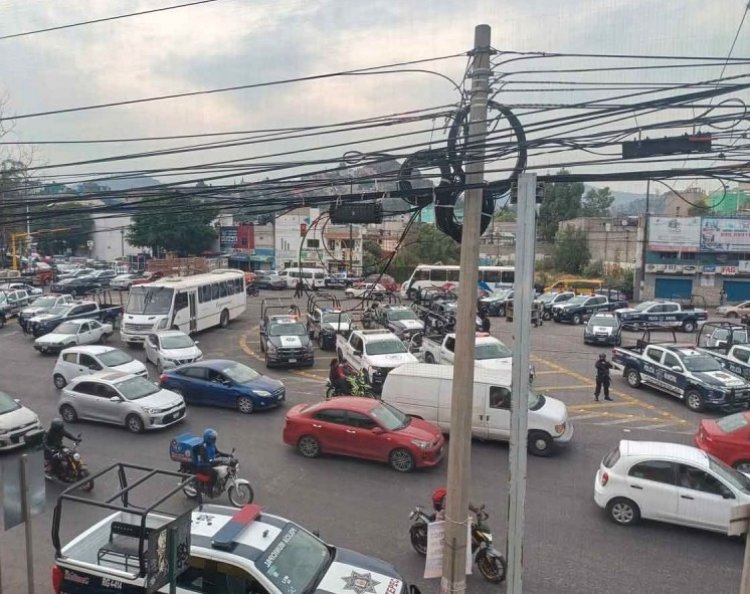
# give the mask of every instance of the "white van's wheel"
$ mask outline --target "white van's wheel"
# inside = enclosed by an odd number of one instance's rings
[[[531,454],[543,457],[549,456],[553,447],[553,440],[551,436],[545,432],[539,431],[531,431],[528,435],[528,449]]]

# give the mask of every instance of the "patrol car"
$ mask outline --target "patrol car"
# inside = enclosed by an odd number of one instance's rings
[[[191,513],[189,555],[178,546],[178,562],[187,567],[177,578],[177,592],[181,594],[196,592],[272,594],[366,594],[418,594],[418,588],[407,586],[395,567],[384,561],[325,543],[312,533],[290,520],[262,512],[259,505],[249,504],[239,510],[217,505],[205,505]],[[139,546],[144,558],[160,561],[162,557],[147,550],[152,543],[143,533],[153,533],[175,518],[154,512],[149,513],[142,529],[139,515],[119,511],[104,518],[60,549],[58,525],[53,528],[53,538],[57,553],[52,575],[55,594],[107,594],[111,593],[142,594],[152,591],[149,587],[151,568],[140,563]],[[156,591],[168,592],[170,587],[165,585]]]
[[[408,342],[415,334],[424,333],[425,329],[425,324],[410,307],[402,306],[385,305],[374,308],[373,321],[374,323],[392,332],[403,341]]]
[[[666,327],[678,328],[686,332],[694,332],[700,323],[706,320],[708,315],[705,310],[688,306],[684,306],[677,302],[663,301],[646,301],[632,308],[624,308],[616,309],[615,312],[621,320],[625,329],[630,330],[637,330],[647,326],[656,324]]]
[[[581,324],[586,318],[599,312],[611,311],[628,305],[623,301],[611,302],[606,296],[596,295],[591,296],[579,295],[552,307],[552,316],[555,322],[566,322],[574,324]]]
[[[584,344],[607,345],[613,345],[620,346],[622,338],[622,328],[619,319],[612,313],[597,313],[590,318],[584,328],[583,339]]]
[[[634,388],[644,384],[683,400],[686,406],[693,411],[701,411],[707,408],[746,408],[750,403],[750,383],[738,376],[724,369],[715,358],[691,346],[644,344],[632,347],[617,347],[613,349],[612,363],[616,369],[621,369],[628,384]]]
[[[267,367],[277,366],[281,367],[314,366],[314,350],[306,326],[300,322],[298,315],[271,315],[263,318],[259,327],[261,351],[265,354],[265,362]]]

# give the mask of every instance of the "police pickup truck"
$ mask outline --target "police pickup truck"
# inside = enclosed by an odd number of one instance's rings
[[[363,324],[365,328],[370,328],[375,326],[379,326],[392,332],[404,342],[408,342],[415,334],[423,333],[425,329],[425,325],[412,308],[406,306],[394,305],[383,305],[376,303],[363,317]]]
[[[596,313],[606,311],[611,311],[626,307],[628,302],[622,301],[610,301],[606,296],[598,295],[589,296],[583,295],[578,295],[562,303],[552,307],[552,316],[555,322],[565,322],[575,324],[580,324],[587,318]]]
[[[354,330],[348,337],[337,335],[337,351],[338,359],[357,372],[361,372],[364,376],[364,380],[375,390],[381,390],[388,373],[394,368],[407,363],[418,363],[417,359],[396,335],[385,329],[373,329],[369,330]]]
[[[119,320],[123,313],[123,306],[106,304],[102,306],[92,301],[79,301],[73,303],[56,306],[45,312],[29,318],[25,325],[25,330],[32,333],[35,338],[50,333],[63,322],[85,318],[97,320],[102,323],[109,323],[116,327]]]
[[[625,329],[630,330],[638,330],[647,326],[659,325],[665,327],[678,328],[686,332],[694,332],[698,326],[699,322],[707,319],[707,311],[691,306],[684,306],[677,302],[665,301],[646,301],[632,308],[626,308],[616,309],[615,312],[621,320]]]
[[[674,344],[650,344],[639,340],[639,345],[632,347],[617,347],[613,349],[612,361],[615,368],[623,371],[623,375],[629,386],[636,388],[644,384],[681,399],[689,409],[697,412],[709,408],[737,408],[750,406],[750,383],[725,369],[713,356],[693,346],[686,346]]]

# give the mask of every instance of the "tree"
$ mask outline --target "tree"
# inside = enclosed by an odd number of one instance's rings
[[[497,222],[516,222],[516,211],[513,209],[506,208],[500,210],[495,213],[493,219]]]
[[[590,188],[583,197],[581,205],[580,216],[595,217],[603,217],[609,215],[609,210],[615,199],[609,187],[603,188]]]
[[[216,237],[216,232],[212,224],[219,212],[218,208],[211,207],[207,202],[181,193],[171,193],[155,202],[153,197],[140,204],[127,233],[127,240],[132,245],[140,247],[150,247],[154,256],[161,250],[176,253],[180,256],[197,255],[209,250]]]
[[[383,262],[383,256],[382,251],[378,243],[372,240],[365,240],[363,243],[363,275],[366,276],[370,274],[378,272],[382,266]]]
[[[548,241],[554,241],[560,221],[568,220],[579,216],[581,208],[581,201],[584,191],[584,184],[579,182],[574,183],[553,183],[545,185],[543,201],[540,208],[539,223],[539,230],[542,238]],[[565,169],[558,171],[558,175],[564,175],[568,173]]]
[[[72,202],[64,202],[48,207],[37,207],[31,210],[30,220],[33,242],[37,243],[37,248],[40,253],[47,255],[74,253],[78,250],[87,247],[87,243],[94,231],[94,223],[84,204]]]
[[[394,259],[392,268],[394,269],[393,275],[400,281],[401,271],[410,273],[417,264],[434,264],[438,262],[445,264],[456,264],[459,260],[459,245],[449,237],[437,229],[432,223],[418,223],[413,225],[400,246],[397,255]]]
[[[591,257],[590,252],[588,247],[587,236],[584,231],[567,227],[558,235],[554,259],[557,270],[571,274],[581,274],[590,261]]]

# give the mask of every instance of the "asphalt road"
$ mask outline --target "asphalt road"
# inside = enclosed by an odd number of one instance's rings
[[[619,376],[612,377],[614,403],[593,403],[593,365],[600,348],[582,345],[582,328],[550,322],[532,330],[536,387],[565,401],[576,432],[572,443],[549,458],[529,458],[525,563],[525,591],[531,594],[624,594],[655,592],[662,594],[730,593],[739,591],[743,549],[741,542],[720,535],[654,523],[624,529],[612,524],[592,501],[594,475],[602,456],[622,438],[690,443],[701,416],[688,411],[680,402],[647,390],[631,390]],[[400,476],[385,465],[341,458],[304,459],[281,441],[284,409],[244,416],[231,410],[191,407],[186,422],[169,430],[134,436],[117,427],[82,423],[71,428],[85,437],[80,450],[93,470],[120,460],[175,470],[167,454],[170,437],[184,431],[199,433],[208,425],[217,428],[223,448],[236,447],[242,474],[252,482],[258,503],[268,511],[284,515],[319,533],[329,542],[388,560],[425,592],[436,592],[439,580],[422,580],[423,561],[411,548],[408,538],[408,512],[417,504],[428,505],[431,490],[445,483],[447,466]],[[58,393],[50,380],[55,359],[37,354],[13,321],[0,331],[0,387],[40,414],[44,423],[55,416]],[[471,501],[486,503],[497,544],[505,550],[508,467],[508,445],[473,442]],[[264,371],[259,354],[257,327],[261,298],[251,298],[248,311],[225,330],[216,329],[199,334],[198,339],[206,357],[236,359]],[[330,353],[318,352],[314,369],[302,371],[269,370],[268,375],[281,379],[287,385],[288,405],[319,400],[322,395]],[[50,541],[51,511],[60,488],[48,484],[47,511],[33,520],[36,592],[50,592],[50,570],[54,559]],[[25,567],[23,527],[0,533],[1,580],[6,592],[25,592]],[[86,528],[93,519],[89,509],[68,508],[64,514],[64,534],[70,536]],[[511,324],[494,317],[492,333],[512,345]],[[470,575],[469,590],[477,593],[505,591]],[[114,493],[114,484],[97,484],[96,494]],[[134,348],[133,355],[143,359],[143,351]]]

